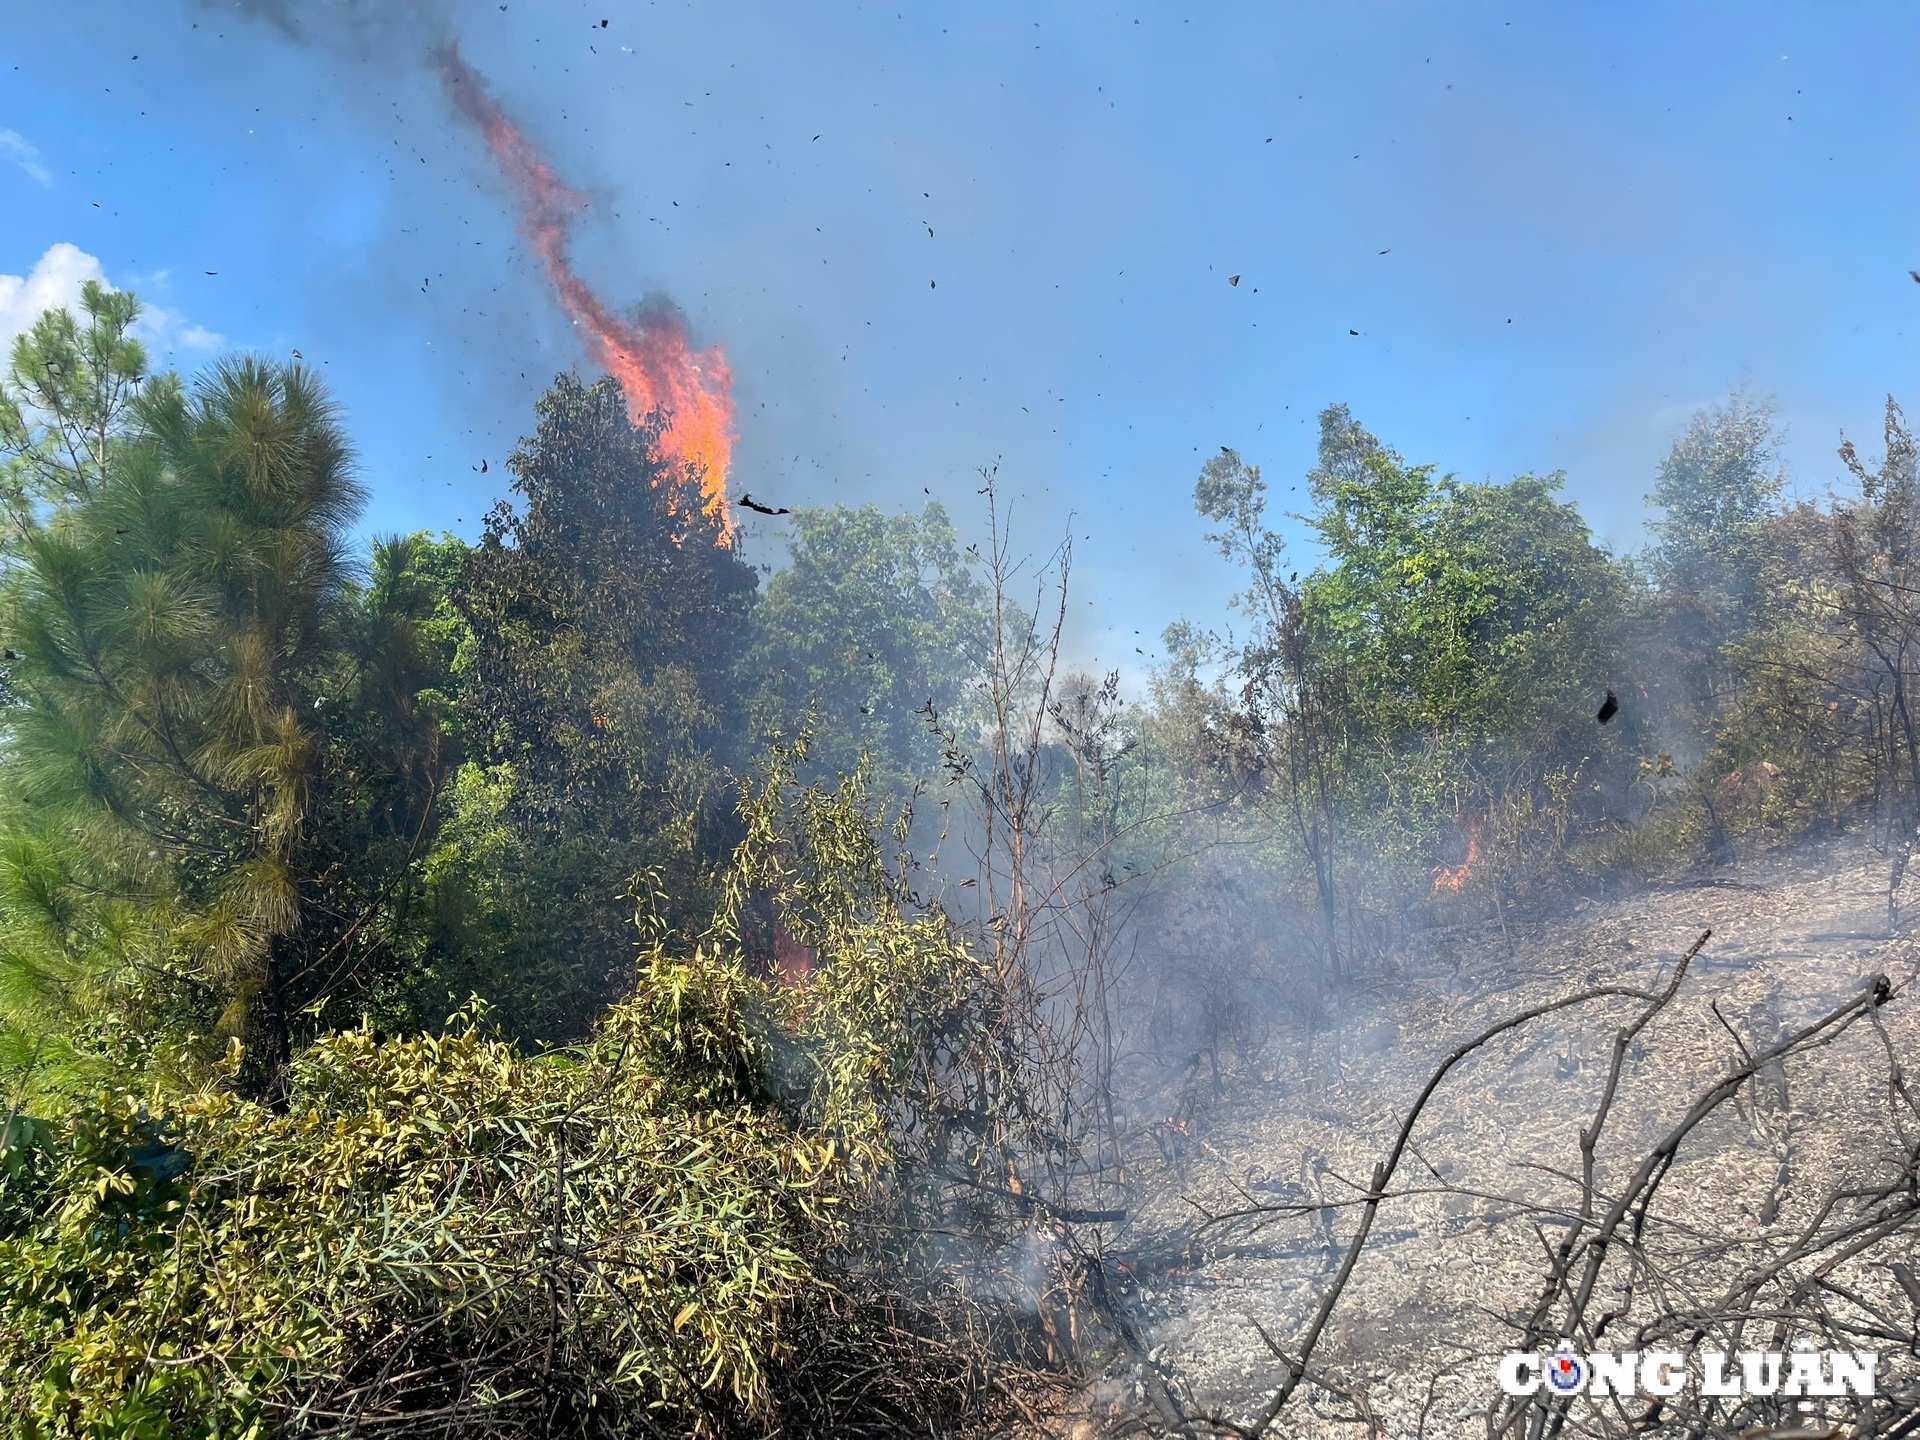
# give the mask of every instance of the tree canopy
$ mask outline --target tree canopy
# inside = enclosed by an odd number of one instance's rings
[[[878,783],[893,789],[938,776],[941,753],[925,712],[929,703],[940,716],[953,716],[968,698],[967,685],[983,664],[991,625],[983,587],[958,549],[955,530],[942,505],[929,501],[920,512],[886,516],[874,505],[796,510],[788,564],[771,576],[758,610],[755,647],[746,660],[758,729],[787,734],[810,713],[817,727],[810,762],[825,774],[852,773],[862,749],[871,753]]]
[[[8,988],[23,1014],[49,1006],[80,1009],[101,1024],[169,1017],[169,1040],[188,1053],[240,1039],[257,1083],[267,1087],[287,1061],[298,1017],[333,1003],[380,1006],[396,978],[373,921],[405,903],[400,852],[418,839],[440,777],[431,676],[414,639],[407,541],[387,547],[370,586],[358,583],[345,547],[362,499],[344,434],[310,371],[247,359],[220,365],[191,384],[144,380],[137,347],[123,339],[136,308],[96,297],[87,343],[74,345],[68,327],[44,322],[15,346],[12,393],[32,397],[15,434],[14,473],[27,475],[11,511],[3,623],[8,638],[6,907]],[[73,426],[87,443],[59,440]]]

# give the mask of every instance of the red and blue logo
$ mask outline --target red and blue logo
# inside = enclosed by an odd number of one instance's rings
[[[1587,1364],[1581,1356],[1564,1351],[1547,1356],[1544,1371],[1544,1379],[1551,1390],[1562,1395],[1574,1395],[1584,1388],[1587,1378]]]

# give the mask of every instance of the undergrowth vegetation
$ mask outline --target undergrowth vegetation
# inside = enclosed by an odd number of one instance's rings
[[[433,1424],[457,1409],[466,1433],[733,1433],[742,1428],[887,1425],[930,1395],[969,1383],[939,1351],[911,1354],[887,1308],[919,1288],[910,1259],[860,1241],[925,1219],[930,1194],[983,1169],[996,1176],[996,1113],[1016,1079],[995,1073],[993,983],[940,915],[902,911],[854,778],[834,793],[796,786],[792,748],[742,801],[745,835],[723,880],[724,906],[702,933],[684,937],[661,923],[651,887],[638,895],[639,985],[577,1045],[530,1055],[498,1035],[484,1003],[467,1006],[435,1034],[381,1035],[366,1023],[328,1032],[297,1052],[276,1105],[236,1094],[243,1043],[201,1085],[105,1088],[76,1102],[58,1122],[13,1120],[0,1193],[0,1361],[13,1429],[28,1435],[234,1435]],[[816,956],[813,982],[787,986],[753,961],[746,944],[756,904]],[[859,1377],[880,1355],[891,1367],[884,1381]],[[887,1265],[856,1276],[853,1253]]]

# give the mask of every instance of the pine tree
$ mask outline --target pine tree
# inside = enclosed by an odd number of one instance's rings
[[[376,558],[371,585],[358,585],[346,545],[363,497],[336,414],[309,370],[246,358],[217,365],[188,387],[172,376],[150,381],[128,330],[139,310],[132,297],[88,288],[88,328],[54,312],[16,345],[5,416],[11,520],[0,628],[6,640],[7,690],[0,731],[9,763],[0,786],[0,998],[17,1058],[45,1057],[49,1047],[122,1065],[204,1063],[227,1040],[243,1041],[248,1088],[273,1094],[297,1036],[338,999],[346,1009],[379,1005],[408,961],[394,934],[443,768],[435,706],[424,706],[415,541],[390,542]]]

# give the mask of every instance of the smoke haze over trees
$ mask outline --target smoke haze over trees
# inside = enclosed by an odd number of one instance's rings
[[[218,1434],[355,1424],[462,1433],[755,1433],[828,1424],[896,1434],[930,1395],[962,1425],[999,1423],[1028,1403],[992,1366],[1046,1387],[1136,1343],[1106,1294],[1099,1227],[1119,1226],[1156,1165],[1176,1173],[1205,1092],[1256,1078],[1436,932],[1491,925],[1517,957],[1526,925],[1571,899],[1711,873],[1735,854],[1850,829],[1883,847],[1892,926],[1920,812],[1920,488],[1913,437],[1890,399],[1878,458],[1841,450],[1854,487],[1824,503],[1785,500],[1770,411],[1739,398],[1695,416],[1649,482],[1655,544],[1637,556],[1599,546],[1556,474],[1474,482],[1401,454],[1338,403],[1326,407],[1302,505],[1318,557],[1291,556],[1256,458],[1226,447],[1200,464],[1191,499],[1244,588],[1230,630],[1173,621],[1146,695],[1072,668],[1061,642],[1072,547],[1031,563],[987,479],[980,513],[797,508],[784,563],[763,579],[613,379],[554,378],[508,464],[514,491],[474,544],[424,533],[351,543],[365,488],[344,417],[308,367],[239,356],[186,377],[150,371],[131,295],[89,283],[80,313],[50,312],[15,343],[1,392],[0,787],[0,1370],[17,1434]],[[1151,1425],[1190,1426],[1172,1389],[1143,1396]]]

